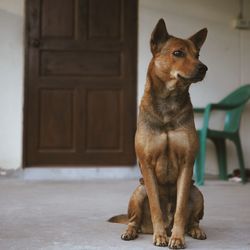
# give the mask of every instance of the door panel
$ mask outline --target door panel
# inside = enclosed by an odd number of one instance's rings
[[[88,152],[109,151],[122,151],[122,132],[121,125],[123,116],[121,106],[121,90],[88,90],[87,99],[87,105],[86,124],[87,122],[86,130],[87,138],[86,149]]]
[[[75,7],[76,1],[74,0],[42,0],[41,5],[42,9],[41,10],[41,37],[54,38],[52,37],[58,38],[62,37],[67,38],[72,38],[74,34],[75,22],[74,15],[75,17]]]
[[[120,76],[121,70],[120,71],[121,63],[121,56],[119,52],[109,51],[80,51],[49,51],[47,50],[42,52],[40,56],[41,60],[40,69],[42,76],[58,76],[62,75],[67,76],[91,76],[95,77],[100,76]]]
[[[101,1],[99,0],[90,0],[89,3],[88,34],[88,39],[121,39],[121,31],[122,25],[121,27],[122,11],[122,1],[112,0]],[[110,18],[110,14],[112,14],[112,18]]]
[[[74,146],[74,102],[73,104],[74,96],[74,90],[70,90],[62,89],[64,90],[52,89],[43,89],[40,91],[39,102],[40,109],[39,134],[39,150],[45,151],[56,150],[73,150]]]
[[[25,100],[25,149],[24,158],[26,166],[74,165],[131,165],[135,163],[134,140],[136,117],[136,78],[137,44],[137,1],[119,0],[27,0],[27,9],[26,91]]]

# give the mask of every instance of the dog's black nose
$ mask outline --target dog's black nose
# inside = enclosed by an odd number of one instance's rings
[[[198,72],[202,73],[206,73],[206,72],[208,69],[206,65],[202,63],[199,63],[198,66]]]

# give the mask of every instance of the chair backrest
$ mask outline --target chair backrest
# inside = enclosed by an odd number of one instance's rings
[[[234,105],[236,103],[237,107],[233,109],[226,112],[224,127],[224,130],[230,132],[236,132],[238,129],[239,131],[241,115],[243,110],[246,103],[250,98],[250,84],[247,84],[237,89],[231,93],[219,102],[221,104],[229,104]]]

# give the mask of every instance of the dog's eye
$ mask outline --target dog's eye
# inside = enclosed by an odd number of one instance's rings
[[[177,50],[173,52],[173,55],[176,57],[184,57],[185,55],[185,53],[184,52],[180,50]]]

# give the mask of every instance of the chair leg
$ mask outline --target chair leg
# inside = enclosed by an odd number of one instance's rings
[[[206,149],[206,137],[203,137],[201,134],[200,137],[200,141],[199,139],[200,145],[199,151],[196,157],[195,164],[195,168],[194,168],[196,184],[200,186],[204,185],[204,181],[205,167]]]
[[[195,180],[197,185],[200,186],[204,185],[204,178],[203,180],[202,175],[200,169],[201,162],[200,159],[200,154],[198,153],[196,157],[194,168],[194,172]]]
[[[219,178],[222,180],[228,180],[227,168],[227,164],[226,147],[225,140],[223,139],[212,139],[213,143],[214,142],[216,149],[216,153],[218,162],[219,170]]]
[[[237,135],[234,140],[234,142],[236,146],[239,162],[240,169],[240,173],[242,181],[242,183],[245,183],[247,181],[246,176],[244,162],[243,153],[240,139],[239,135]]]

